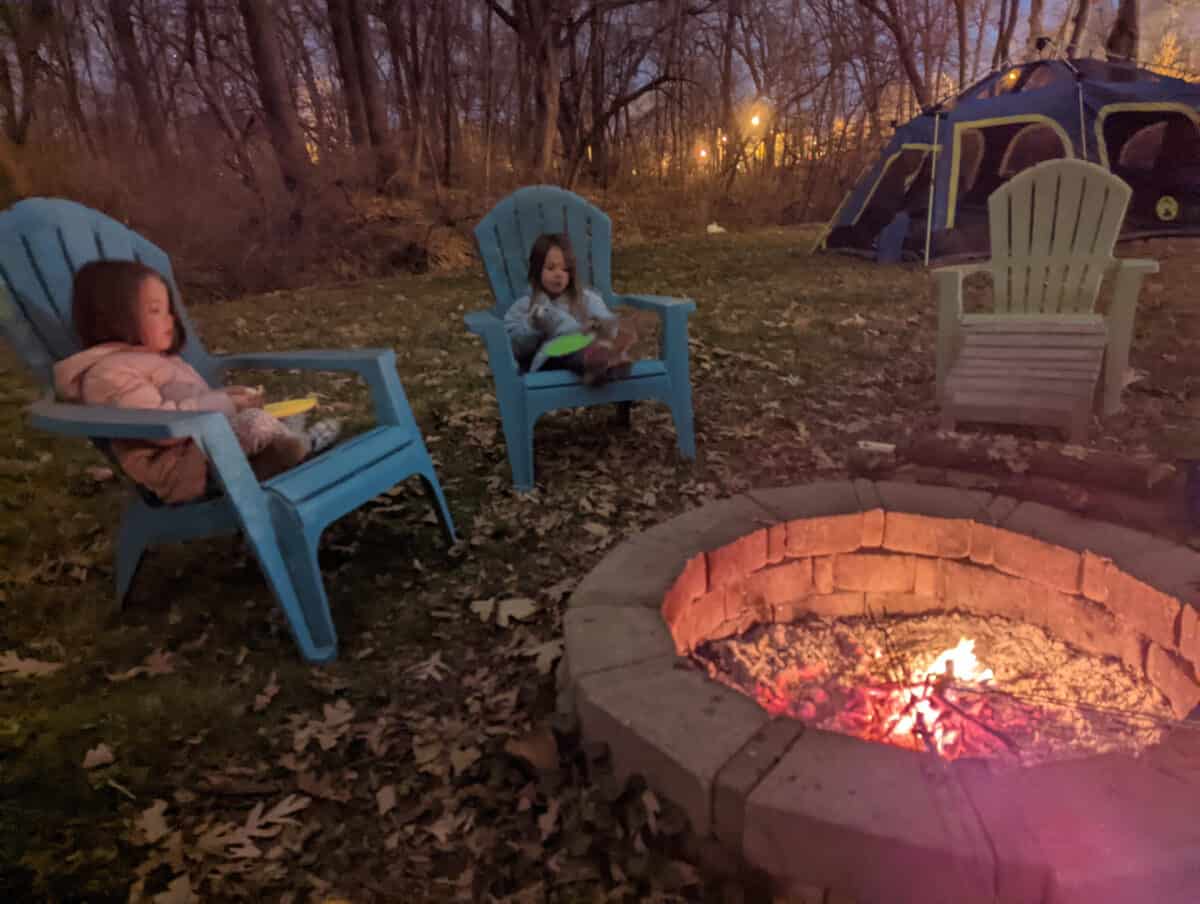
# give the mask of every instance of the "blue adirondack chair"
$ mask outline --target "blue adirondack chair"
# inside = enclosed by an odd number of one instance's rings
[[[695,310],[695,301],[659,296],[614,294],[611,282],[611,222],[607,215],[580,197],[560,188],[545,185],[522,188],[499,203],[474,229],[477,246],[486,269],[495,303],[491,310],[471,312],[465,318],[468,329],[485,340],[498,399],[514,485],[521,492],[534,488],[533,431],[538,418],[551,409],[659,399],[672,411],[680,453],[692,460],[695,454],[686,318]],[[610,307],[626,306],[655,312],[661,319],[660,358],[635,362],[628,377],[588,388],[577,375],[563,369],[521,374],[502,322],[507,309],[529,291],[527,275],[530,250],[538,235],[550,232],[567,232],[575,251],[581,283],[599,292]]]
[[[105,452],[112,439],[189,437],[205,450],[224,493],[180,506],[163,504],[148,491],[135,487],[122,516],[117,542],[116,587],[118,603],[123,603],[145,549],[152,544],[244,532],[286,617],[302,655],[312,662],[328,661],[336,656],[337,640],[317,558],[318,539],[327,525],[411,475],[421,476],[449,542],[454,540],[454,525],[432,463],[405,396],[390,349],[210,355],[181,304],[178,309],[189,337],[182,356],[213,385],[221,385],[221,372],[234,368],[353,371],[368,382],[378,426],[260,485],[224,416],[213,412],[169,412],[64,404],[53,401],[53,363],[80,350],[71,325],[72,274],[86,262],[99,259],[136,259],[164,275],[177,302],[180,298],[166,253],[116,221],[73,201],[32,197],[0,214],[0,330],[50,394],[31,408],[31,422],[40,429],[93,440]]]

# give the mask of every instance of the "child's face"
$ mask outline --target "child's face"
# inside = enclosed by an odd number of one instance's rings
[[[176,328],[175,319],[171,309],[168,289],[162,281],[156,278],[148,278],[143,280],[139,288],[137,304],[137,324],[140,343],[150,350],[161,353],[171,349],[175,340]]]
[[[541,286],[548,295],[556,297],[567,289],[570,279],[570,274],[562,250],[557,247],[551,247],[548,252],[544,261],[541,276]]]

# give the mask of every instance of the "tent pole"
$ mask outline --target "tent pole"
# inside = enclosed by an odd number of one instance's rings
[[[931,237],[932,221],[934,214],[937,157],[938,149],[940,120],[942,115],[941,111],[934,111],[935,124],[931,155],[930,190],[926,221],[926,231],[924,253],[924,264],[927,268],[929,264]]]
[[[1087,140],[1083,101],[1082,96],[1082,83],[1080,75],[1077,72],[1076,83],[1080,129],[1081,151],[1081,159],[1087,162]]]

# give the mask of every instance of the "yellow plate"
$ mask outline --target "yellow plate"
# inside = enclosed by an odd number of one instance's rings
[[[286,418],[309,411],[317,405],[318,400],[314,397],[292,399],[264,405],[264,411],[278,418]]]

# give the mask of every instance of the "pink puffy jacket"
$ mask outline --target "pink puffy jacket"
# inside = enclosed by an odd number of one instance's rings
[[[154,353],[143,347],[114,342],[91,347],[56,364],[54,371],[57,392],[64,401],[129,408],[181,411],[219,411],[231,416],[236,411],[233,401],[224,391],[213,390],[197,372],[179,356]],[[111,444],[119,463],[129,477],[149,489],[165,502],[185,502],[200,497],[204,491],[207,475],[207,458],[192,440],[158,441],[116,440]]]

